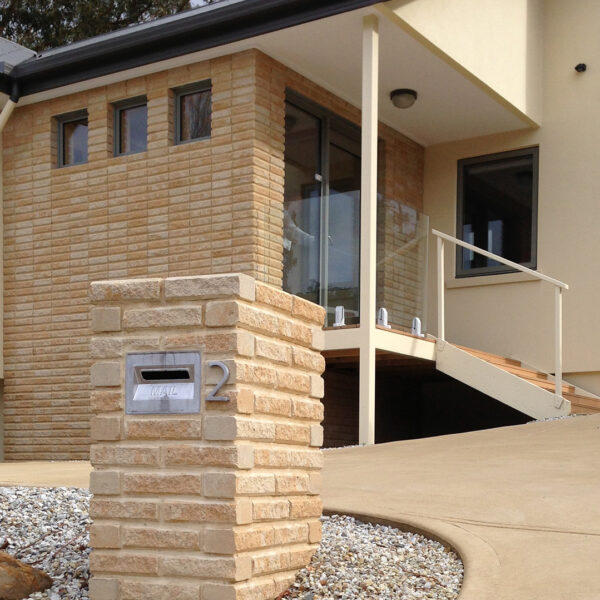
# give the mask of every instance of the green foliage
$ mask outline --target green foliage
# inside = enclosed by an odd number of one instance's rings
[[[16,42],[36,51],[40,51],[116,30],[131,25],[145,22],[190,8],[190,0],[0,0],[0,36]]]

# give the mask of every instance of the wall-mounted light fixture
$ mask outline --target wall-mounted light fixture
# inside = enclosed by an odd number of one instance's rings
[[[414,90],[405,88],[393,90],[390,94],[390,98],[395,107],[402,108],[408,108],[412,106],[415,102],[417,98],[417,92]]]

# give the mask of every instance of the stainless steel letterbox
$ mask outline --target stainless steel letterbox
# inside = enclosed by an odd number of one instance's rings
[[[131,353],[126,356],[126,414],[169,414],[200,413],[201,367],[201,352],[157,352],[155,353]]]

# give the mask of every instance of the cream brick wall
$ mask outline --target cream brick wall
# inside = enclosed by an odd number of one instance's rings
[[[281,286],[283,202],[285,89],[287,85],[358,124],[361,115],[357,109],[258,51],[249,51],[15,109],[4,131],[4,251],[5,255],[4,332],[5,385],[4,389],[5,457],[9,459],[86,459],[89,454],[89,367],[92,356],[101,349],[89,345],[91,319],[97,318],[87,310],[88,283],[101,279],[162,277],[240,271],[274,286]],[[380,134],[385,142],[385,194],[420,208],[423,148],[383,125]],[[172,88],[204,79],[212,80],[213,110],[211,139],[173,146]],[[112,157],[112,102],[142,94],[148,97],[148,150],[137,155]],[[54,116],[86,107],[89,114],[89,163],[56,169]],[[144,340],[150,350],[155,340]],[[161,318],[184,318],[173,314]]]
[[[296,570],[306,565],[320,540],[320,480],[323,407],[321,377],[324,365],[318,340],[325,310],[242,275],[97,282],[90,286],[98,326],[92,341],[96,361],[92,366],[93,392],[92,445],[91,508],[91,600],[136,600],[153,597],[204,600],[272,600],[292,582]],[[189,415],[124,415],[125,354],[147,350],[202,351],[204,381],[201,412]],[[221,391],[230,398],[228,402],[206,402],[206,395],[221,375],[209,372],[206,362],[219,359],[229,366],[231,376]],[[188,321],[162,319],[167,311],[193,315]],[[110,318],[105,325],[101,318],[118,312],[123,316],[118,331]],[[146,322],[128,319],[131,314],[146,314]]]

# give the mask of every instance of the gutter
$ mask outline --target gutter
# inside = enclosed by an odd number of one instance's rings
[[[18,82],[22,97],[86,80],[223,45],[380,3],[382,0],[334,0],[326,2],[319,0],[245,0],[241,2],[227,3],[211,10],[201,10],[182,18],[165,18],[164,23],[154,22],[149,26],[132,27],[130,31],[120,30],[118,35],[102,35],[83,43],[76,43],[62,49],[42,53],[15,66],[9,75],[1,74],[0,88],[5,90],[8,82]]]

